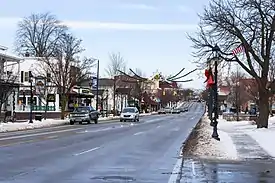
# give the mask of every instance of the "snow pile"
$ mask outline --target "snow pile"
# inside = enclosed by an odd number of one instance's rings
[[[21,130],[33,129],[45,127],[49,127],[54,126],[67,124],[70,121],[66,120],[60,120],[49,119],[40,121],[33,120],[33,123],[29,123],[29,121],[25,122],[14,123],[8,122],[10,123],[1,123],[0,126],[0,132],[18,131]]]
[[[69,124],[69,120],[67,117],[65,120],[49,119],[44,120],[40,121],[33,120],[33,123],[29,123],[29,121],[23,122],[19,122],[11,123],[13,122],[4,123],[0,123],[0,132],[21,131],[20,130],[36,129],[39,128],[55,126]],[[99,121],[103,121],[114,120],[119,119],[119,116],[114,116],[116,117],[111,116],[109,117],[101,117],[100,116]],[[148,113],[140,114],[140,116],[144,116],[156,114],[158,113],[154,112],[152,113]]]
[[[204,116],[197,131],[197,142],[195,150],[193,151],[193,155],[198,156],[202,158],[208,158],[213,159],[211,158],[225,159],[229,159],[234,160],[238,159],[237,152],[236,148],[231,138],[226,132],[220,131],[219,130],[219,135],[222,141],[218,141],[212,138],[213,127],[210,126],[210,122],[207,116]]]

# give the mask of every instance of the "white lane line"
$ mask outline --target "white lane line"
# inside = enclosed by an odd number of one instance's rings
[[[134,134],[135,136],[138,135],[145,133],[143,132],[138,132]]]
[[[70,129],[55,131],[47,132],[39,133],[31,134],[21,135],[9,137],[3,138],[1,136],[0,141],[15,139],[23,138],[28,137],[38,136],[52,134],[66,132],[79,130],[84,128],[73,128],[75,129]]]
[[[158,128],[162,127],[160,126],[160,125],[156,127]]]
[[[195,166],[193,160],[192,163],[192,171],[193,175],[196,175],[195,170]]]
[[[178,173],[180,172],[181,168],[182,159],[180,159],[182,158],[178,159],[176,163],[172,172],[172,174],[169,179],[168,182],[169,183],[177,183],[177,180],[179,175]]]
[[[81,155],[87,153],[88,153],[96,150],[102,147],[95,147],[97,148],[93,148],[79,153],[73,155],[76,156]]]
[[[48,139],[57,138],[59,136],[55,135],[50,136],[46,137]]]

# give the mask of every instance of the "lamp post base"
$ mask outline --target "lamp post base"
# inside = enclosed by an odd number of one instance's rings
[[[212,138],[217,139],[215,140],[220,141],[219,134],[218,136],[217,130],[213,130]]]

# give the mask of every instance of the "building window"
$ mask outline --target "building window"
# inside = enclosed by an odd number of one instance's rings
[[[25,72],[24,75],[24,80],[25,82],[29,82],[29,72]]]
[[[37,97],[33,97],[33,105],[37,105]],[[29,106],[31,103],[31,97],[27,97],[28,103]]]

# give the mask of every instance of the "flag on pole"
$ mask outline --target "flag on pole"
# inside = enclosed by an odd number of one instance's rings
[[[234,56],[244,51],[244,46],[242,44],[237,47],[238,48],[233,49],[232,53]]]

